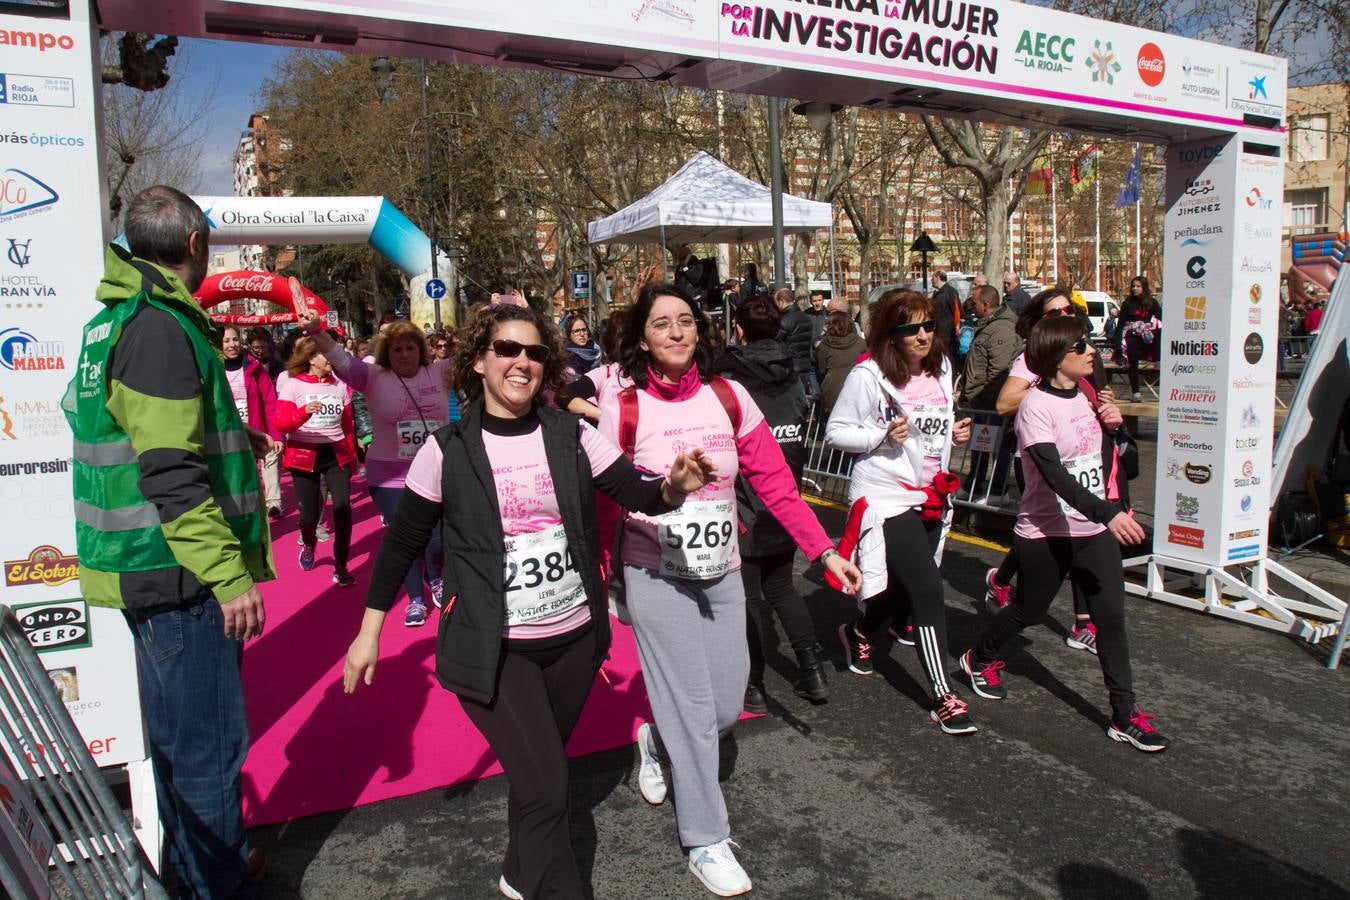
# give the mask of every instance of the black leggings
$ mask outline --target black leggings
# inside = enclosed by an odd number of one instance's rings
[[[1135,703],[1124,615],[1124,597],[1120,547],[1109,531],[1089,537],[1014,538],[1014,549],[1019,565],[1019,589],[1016,599],[1000,612],[975,644],[974,655],[977,661],[988,662],[996,659],[1004,642],[1028,626],[1037,623],[1045,614],[1066,577],[1072,577],[1083,589],[1087,606],[1097,630],[1098,657],[1113,710],[1119,721],[1126,721]]]
[[[1132,393],[1136,394],[1140,393],[1140,383],[1139,366],[1146,346],[1137,334],[1132,332],[1125,337],[1125,345],[1128,358],[1128,375]]]
[[[1010,586],[1018,570],[1018,562],[1016,554],[1016,541],[1000,563],[995,578],[998,583]],[[1090,613],[1083,591],[1074,580],[1071,585],[1075,620],[1090,621]],[[1014,460],[1014,472],[1020,495],[1026,493],[1021,458],[1017,456]]]
[[[333,445],[317,446],[314,469],[312,473],[290,468],[300,513],[300,530],[305,546],[314,548],[316,540],[316,529],[322,514],[324,497],[320,482],[321,476],[332,500],[334,529],[333,538],[333,554],[336,568],[345,568],[348,561],[352,530],[352,516],[350,502],[350,471],[338,464]]]
[[[762,681],[766,665],[763,649],[764,636],[774,634],[770,608],[776,614],[794,651],[801,651],[814,646],[817,642],[813,623],[805,603],[793,584],[793,565],[796,549],[790,549],[780,553],[766,556],[747,556],[742,558],[741,574],[747,601],[747,640],[750,658],[751,681]]]
[[[853,627],[860,635],[869,636],[891,620],[900,627],[909,619],[915,628],[915,649],[935,700],[951,692],[947,679],[947,641],[942,579],[934,557],[942,532],[942,522],[923,522],[916,511],[910,510],[886,520],[883,525],[888,582],[887,591],[868,600],[864,611]]]
[[[508,778],[508,841],[502,872],[508,883],[526,898],[581,898],[583,891],[571,842],[569,819],[569,775],[565,746],[582,711],[596,673],[596,634],[590,623],[582,629],[552,639],[506,641],[502,651],[496,695],[490,704],[459,697],[464,713],[486,739]]]

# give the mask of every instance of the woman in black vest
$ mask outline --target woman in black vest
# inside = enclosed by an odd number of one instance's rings
[[[436,671],[441,684],[458,696],[466,715],[485,737],[509,778],[509,838],[499,888],[507,897],[583,897],[569,834],[566,744],[610,644],[607,598],[600,577],[594,506],[596,488],[623,506],[650,514],[670,511],[715,474],[700,449],[678,455],[666,480],[641,475],[620,450],[574,416],[538,404],[540,389],[558,385],[565,359],[558,329],[530,308],[503,305],[483,312],[468,325],[465,345],[456,363],[456,381],[469,398],[461,420],[438,430],[418,454],[408,474],[405,493],[379,550],[360,633],[350,647],[344,669],[344,690],[374,679],[380,629],[404,576],[440,521],[445,551],[445,604],[437,636]]]
[[[823,656],[809,612],[793,581],[794,542],[755,494],[745,476],[739,476],[736,485],[743,581],[748,604],[747,635],[750,659],[750,672],[744,708],[753,714],[766,712],[762,635],[774,633],[767,606],[775,612],[796,655],[799,671],[793,687],[798,696],[822,703],[830,697]],[[810,406],[787,348],[777,339],[782,313],[766,294],[761,294],[744,301],[735,312],[736,345],[728,346],[714,365],[714,372],[743,384],[762,412],[799,487],[806,458],[805,425]]]

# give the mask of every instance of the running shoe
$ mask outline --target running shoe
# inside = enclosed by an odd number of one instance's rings
[[[321,522],[316,527],[316,537],[319,542],[326,542],[330,540],[330,530]]]
[[[996,615],[1013,600],[1014,592],[1011,585],[1001,585],[997,579],[997,568],[991,568],[987,571],[985,581],[986,585],[985,602],[986,607],[992,615]]]
[[[421,598],[414,597],[409,600],[406,610],[404,623],[406,627],[418,627],[424,625],[426,621],[428,613],[428,608]]]
[[[640,756],[638,772],[639,790],[645,801],[652,805],[660,805],[665,801],[667,794],[667,786],[657,754],[654,727],[649,723],[643,723],[639,728],[637,734],[637,745]]]
[[[893,627],[888,629],[888,633],[892,640],[899,644],[907,646],[915,646],[914,631],[913,624],[907,624],[902,632],[897,630]]]
[[[1067,646],[1074,649],[1085,650],[1097,656],[1097,638],[1095,625],[1089,622],[1082,626],[1076,622],[1074,627],[1065,640]]]
[[[345,567],[335,567],[332,578],[334,583],[340,587],[350,587],[355,585],[355,580]]]
[[[268,519],[274,522],[280,520],[283,515],[281,509],[275,506],[273,506],[268,509]]]
[[[999,671],[1005,667],[1004,661],[998,660],[982,664],[975,660],[972,648],[963,654],[960,659],[960,667],[977,695],[987,699],[998,700],[1007,698],[1007,689],[1001,683]]]
[[[767,713],[767,698],[762,681],[758,683],[750,681],[747,685],[743,703],[743,712],[753,714],[762,715]]]
[[[313,547],[306,546],[302,544],[302,548],[299,554],[299,567],[305,571],[309,571],[313,569],[315,565],[315,551]]]
[[[870,645],[858,637],[849,623],[844,623],[839,628],[839,637],[845,653],[845,660],[850,671],[863,676],[873,674],[874,668],[871,659],[871,649]]]
[[[434,578],[429,580],[432,602],[437,609],[442,609],[444,605],[443,592],[443,579],[438,578]]]
[[[1113,720],[1106,732],[1108,737],[1115,741],[1129,743],[1139,751],[1152,753],[1164,751],[1170,742],[1151,725],[1152,716],[1143,712],[1136,704],[1127,723],[1121,724]]]
[[[500,894],[510,900],[523,900],[523,895],[521,894],[506,881],[504,874],[499,877],[498,889]]]
[[[736,859],[733,849],[740,849],[739,845],[727,838],[715,844],[689,849],[689,869],[711,893],[721,897],[730,897],[748,893],[752,888],[751,880]]]
[[[969,714],[968,704],[955,693],[946,693],[941,699],[938,704],[930,713],[932,720],[939,725],[944,732],[954,735],[963,735],[975,733],[978,729],[972,720]]]

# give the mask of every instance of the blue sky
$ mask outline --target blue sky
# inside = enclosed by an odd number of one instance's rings
[[[215,84],[214,98],[203,114],[202,123],[210,131],[203,151],[200,193],[212,195],[233,193],[232,157],[241,131],[246,128],[249,116],[258,106],[257,92],[263,80],[271,75],[273,64],[290,51],[286,48],[239,42],[185,39],[180,44],[180,52],[187,55],[187,64],[175,71],[173,77],[183,82],[183,88],[189,96],[199,96]]]

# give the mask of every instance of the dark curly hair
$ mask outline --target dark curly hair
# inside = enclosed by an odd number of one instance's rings
[[[1049,301],[1057,297],[1061,297],[1068,301],[1075,316],[1086,322],[1086,312],[1072,302],[1072,291],[1068,288],[1058,285],[1037,293],[1024,308],[1018,318],[1015,328],[1016,333],[1025,340],[1029,338],[1034,328],[1045,317],[1045,307]]]
[[[507,321],[519,321],[534,325],[540,336],[540,342],[549,349],[549,357],[544,365],[540,391],[561,388],[565,360],[561,333],[551,321],[531,307],[511,306],[484,307],[473,313],[461,330],[462,343],[454,362],[454,383],[472,401],[483,396],[482,377],[474,368],[475,363],[487,353],[499,326]]]
[[[608,362],[614,362],[618,357],[619,346],[630,314],[627,309],[613,310],[605,322],[600,339],[603,357]]]
[[[696,322],[697,343],[694,349],[693,362],[699,368],[700,380],[705,382],[710,379],[716,350],[709,320],[703,316],[687,291],[670,283],[646,285],[630,308],[627,323],[620,341],[618,359],[622,372],[640,388],[645,388],[648,381],[648,367],[651,362],[650,354],[640,346],[652,308],[657,299],[667,296],[678,298],[686,303]]]
[[[897,326],[908,324],[917,316],[922,316],[921,321],[934,319],[935,311],[932,301],[922,293],[895,289],[886,292],[875,303],[866,342],[867,350],[887,380],[897,388],[905,387],[910,377],[909,367],[894,337],[894,331]],[[940,374],[946,351],[939,333],[934,330],[929,352],[922,362],[922,372],[936,377]]]

